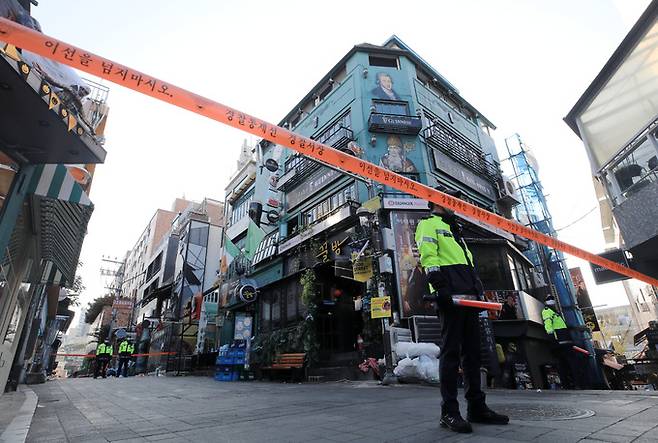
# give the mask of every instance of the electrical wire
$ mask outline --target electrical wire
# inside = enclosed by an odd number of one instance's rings
[[[570,223],[560,228],[556,229],[556,232],[558,232],[568,228],[584,219],[586,217],[599,207],[595,206],[592,208],[583,215],[578,218]]]

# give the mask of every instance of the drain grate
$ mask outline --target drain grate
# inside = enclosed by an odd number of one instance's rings
[[[495,411],[504,414],[509,415],[511,420],[527,420],[532,421],[555,420],[568,420],[588,418],[596,414],[591,410],[571,407],[562,405],[556,406],[551,405],[529,404],[516,404],[503,404],[491,406]]]

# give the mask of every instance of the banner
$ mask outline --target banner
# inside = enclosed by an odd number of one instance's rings
[[[101,78],[222,123],[291,149],[309,157],[344,171],[368,178],[384,185],[453,210],[457,213],[469,216],[496,227],[611,270],[654,286],[658,286],[658,280],[537,231],[427,186],[387,169],[384,164],[379,166],[292,132],[286,129],[168,83],[146,74],[20,25],[5,18],[0,18],[0,40]]]
[[[372,257],[361,257],[358,261],[354,261],[354,260],[358,254],[357,252],[352,252],[352,257],[353,279],[360,282],[367,282],[373,275],[373,268]]]
[[[585,323],[592,332],[600,331],[600,329],[594,309],[580,268],[570,268],[569,272],[575,288],[576,290],[576,297],[577,303],[581,310]]]

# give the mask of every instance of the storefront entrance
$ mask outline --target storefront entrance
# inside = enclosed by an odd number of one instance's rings
[[[353,361],[356,357],[356,350],[355,346],[358,336],[363,329],[363,322],[361,313],[354,310],[354,298],[365,294],[366,285],[349,279],[332,276],[330,279],[322,273],[318,273],[318,278],[321,288],[321,300],[318,307],[317,330],[320,347],[319,357],[321,362],[338,364],[342,362]]]

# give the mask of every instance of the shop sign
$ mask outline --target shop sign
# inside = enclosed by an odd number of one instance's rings
[[[371,318],[389,318],[391,315],[391,301],[390,296],[385,296],[383,297],[374,297],[370,299],[371,307]]]
[[[619,281],[629,279],[629,277],[615,272],[594,263],[590,263],[593,275],[596,283],[601,284]],[[613,261],[627,267],[629,266],[624,250],[619,249],[615,249],[597,255],[603,258]]]
[[[245,303],[251,303],[255,301],[257,296],[257,291],[256,287],[250,284],[242,285],[239,291],[239,299]]]
[[[416,116],[394,115],[375,113],[371,113],[369,120],[369,131],[374,132],[379,132],[403,134],[415,135],[419,133],[422,128],[422,122],[420,117]]]
[[[487,180],[478,175],[451,159],[441,152],[435,149],[432,149],[434,160],[438,170],[456,179],[460,182],[495,202],[497,196],[493,185]]]
[[[372,257],[361,257],[355,261],[358,254],[357,252],[352,252],[352,257],[353,279],[360,282],[365,282],[373,277],[373,270]]]
[[[334,258],[342,256],[343,249],[349,243],[351,238],[349,233],[342,233],[336,238],[329,239],[320,243],[318,247],[314,251],[315,258],[320,262],[328,262],[332,256]]]
[[[392,209],[415,210],[429,210],[428,201],[416,198],[391,198],[385,197],[383,200],[383,207],[386,209]]]

